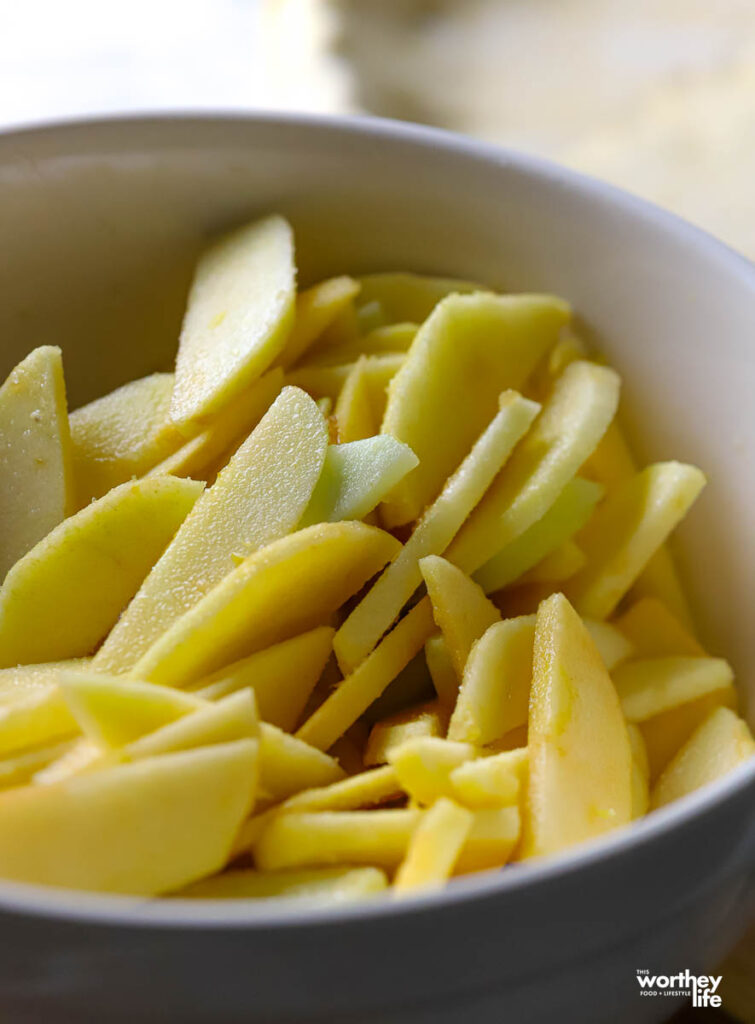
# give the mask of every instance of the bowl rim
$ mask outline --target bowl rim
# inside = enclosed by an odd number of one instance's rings
[[[113,895],[0,880],[0,911],[65,922],[159,929],[243,930],[257,931],[322,926],[423,912],[434,913],[457,904],[499,896],[570,876],[630,855],[639,847],[663,841],[669,834],[741,798],[750,789],[755,798],[755,761],[754,757],[728,775],[612,833],[559,854],[461,878],[438,892],[413,894],[398,902],[378,898],[339,906],[273,899],[263,901],[163,899]],[[755,294],[755,265],[747,257],[681,217],[613,185],[533,154],[439,129],[380,118],[261,111],[209,110],[171,110],[138,114],[116,113],[103,116],[62,118],[0,128],[0,162],[25,142],[65,140],[69,143],[124,132],[152,135],[149,146],[156,150],[172,146],[171,132],[191,130],[191,145],[204,150],[211,149],[198,133],[226,128],[231,143],[260,128],[312,132],[387,142],[515,170],[544,183],[618,209],[626,216],[649,224],[696,249]]]

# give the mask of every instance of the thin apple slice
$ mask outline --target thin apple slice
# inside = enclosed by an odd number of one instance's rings
[[[332,522],[354,519],[364,519],[393,487],[417,465],[418,459],[408,446],[385,434],[360,440],[328,446],[322,471],[300,523],[299,528],[321,522]]]
[[[4,700],[0,704],[0,755],[15,753],[39,744],[46,744],[74,736],[78,729],[76,720],[70,711],[58,684],[51,678],[49,682]]]
[[[70,416],[74,474],[78,507],[82,507],[94,498],[99,498],[109,490],[132,478],[143,475],[182,446],[186,440],[169,418],[174,379],[172,373],[156,373],[128,383],[74,411]]]
[[[586,525],[603,493],[602,486],[591,481],[576,477],[570,480],[545,514],[501,550],[474,573],[474,577],[487,594],[500,589],[518,580],[547,556],[557,550]]]
[[[382,429],[414,449],[421,462],[383,505],[383,516],[389,527],[412,522],[437,496],[447,478],[456,469],[476,439],[495,414],[501,392],[508,388],[519,389],[545,351],[556,342],[559,329],[569,320],[569,306],[549,296],[497,296],[479,293],[467,296],[452,295],[441,302],[423,324],[390,388]]]
[[[452,875],[454,867],[473,825],[474,815],[448,798],[443,797],[424,813],[411,836],[404,859],[398,869],[394,883],[394,893],[398,896],[411,892],[441,888]]]
[[[646,597],[637,601],[616,621],[616,625],[629,639],[641,657],[658,657],[675,655],[686,656],[706,656],[706,652],[697,640],[658,598]]]
[[[174,689],[136,681],[109,677],[91,672],[61,672],[60,685],[66,702],[84,734],[104,749],[119,748],[204,706],[205,702],[198,697]]]
[[[403,794],[395,772],[391,766],[385,765],[381,767],[364,771],[326,786],[307,789],[292,796],[276,807],[276,814],[296,810],[300,811],[351,810],[375,806],[394,800]]]
[[[466,662],[473,644],[494,623],[502,621],[498,609],[486,598],[479,585],[445,559],[434,555],[423,558],[420,562],[421,573],[426,583],[435,621],[442,631],[458,677],[462,678]]]
[[[327,426],[313,399],[296,388],[285,388],[212,485],[204,494],[99,651],[94,661],[98,670],[118,674],[128,671],[160,637],[234,569],[234,555],[248,555],[294,529],[309,500],[322,468],[328,443]]]
[[[49,743],[0,758],[0,790],[27,784],[36,773],[42,770],[51,763],[57,760],[71,749],[73,741],[69,740],[55,743]]]
[[[380,405],[380,422],[385,401],[378,402],[380,392],[384,393],[390,382],[402,366],[406,358],[405,353],[389,353],[384,355],[364,356],[355,362],[332,365],[302,365],[288,372],[286,378],[287,384],[300,387],[317,399],[327,397],[336,402],[341,391],[357,363],[361,363],[368,380],[373,406],[377,411]]]
[[[25,882],[104,892],[151,896],[175,889],[219,870],[226,862],[236,831],[250,809],[255,789],[257,746],[254,741],[242,741],[148,759],[132,764],[116,766],[46,786],[31,786],[0,793],[0,877]]]
[[[286,368],[298,362],[311,347],[315,346],[321,335],[340,314],[350,306],[360,289],[358,282],[347,276],[341,276],[323,281],[300,293],[296,298],[294,322],[283,349],[276,361],[277,365]]]
[[[249,689],[254,693],[260,716],[263,720],[288,732],[293,731],[332,651],[333,628],[321,626],[255,653],[240,661],[221,669],[212,676],[205,678],[194,692],[205,700],[217,700],[242,689]]]
[[[663,772],[651,794],[651,807],[656,808],[666,805],[725,775],[755,756],[755,741],[746,723],[729,709],[721,707],[713,711],[694,732]]]
[[[526,781],[528,766],[528,750],[524,747],[465,761],[452,771],[449,779],[452,796],[463,805],[473,809],[498,808],[518,804]]]
[[[249,870],[228,871],[192,885],[174,894],[177,899],[285,899],[321,904],[342,904],[371,897],[387,889],[388,881],[386,873],[375,867],[347,868],[338,867],[296,871],[264,872]]]
[[[459,681],[447,644],[442,634],[431,637],[426,643],[424,651],[427,667],[440,703],[448,708],[453,708],[458,695]]]
[[[705,477],[697,467],[674,462],[650,465],[609,495],[579,537],[579,543],[588,558],[587,566],[568,584],[567,592],[580,614],[599,619],[609,616],[650,559],[685,515],[705,485]]]
[[[257,739],[259,727],[254,697],[250,691],[246,690],[230,695],[214,703],[204,703],[199,707],[136,739],[122,747],[118,754],[125,760],[137,760],[153,756],[244,739]],[[181,691],[171,690],[175,695]]]
[[[329,785],[343,779],[345,773],[335,759],[299,738],[288,734],[267,723],[262,723],[260,727],[260,783],[262,793],[275,801],[284,799],[302,791]]]
[[[365,766],[386,765],[389,761],[392,751],[411,739],[422,737],[442,737],[446,732],[448,716],[437,700],[426,703],[404,709],[375,723],[370,732],[364,750],[363,758]]]
[[[15,563],[41,540],[73,510],[75,500],[72,467],[71,444],[61,352],[58,347],[44,346],[36,349],[12,370],[0,389],[0,566],[0,581]]]
[[[114,624],[191,509],[204,487],[195,481],[166,477],[125,483],[62,522],[19,561],[7,575],[0,591],[0,667],[89,655]]]
[[[334,643],[340,666],[355,667],[365,657],[396,619],[405,604],[422,582],[420,559],[429,555],[441,555],[478,502],[517,443],[525,433],[539,411],[539,405],[522,398],[517,392],[507,391],[499,397],[499,410],[477,440],[459,467],[446,483],[438,498],[425,512],[397,557],[387,568],[338,630]]]
[[[318,625],[374,575],[396,551],[400,543],[384,531],[356,522],[315,525],[278,540],[245,559],[197,604],[172,624],[132,667],[131,676],[168,685],[185,686],[249,654]]]
[[[462,279],[438,277],[402,272],[381,272],[363,276],[359,280],[361,287],[359,298],[360,308],[373,303],[378,303],[386,323],[411,322],[420,323],[428,317],[439,302],[451,294],[463,294],[485,290],[480,285]]]
[[[612,676],[626,717],[628,721],[641,722],[680,705],[696,700],[713,692],[727,691],[731,686],[734,678],[732,668],[724,659],[701,657],[672,657],[652,659],[639,659],[626,662],[618,667]]]
[[[402,788],[412,800],[421,805],[429,806],[442,797],[450,797],[452,793],[450,777],[455,768],[477,757],[477,750],[470,744],[456,742],[433,736],[419,736],[408,739],[391,749],[388,754],[389,763],[394,769]]]
[[[578,360],[569,365],[558,380],[551,395],[534,424],[449,547],[447,557],[466,572],[473,573],[545,515],[598,442],[614,416],[618,402],[620,382],[617,374],[608,368]]]
[[[151,469],[149,475],[165,475],[187,476],[197,479],[207,479],[219,459],[227,453],[232,454],[233,444],[240,445],[258,423],[283,388],[283,372],[280,368],[269,371],[221,410],[208,425]]]
[[[203,254],[196,269],[183,324],[177,357],[171,415],[175,423],[182,426],[217,412],[264,372],[284,347],[294,319],[295,279],[293,236],[289,224],[281,216],[271,216],[243,227],[220,239]]]
[[[632,813],[631,779],[632,757],[627,730],[617,693],[598,651],[582,621],[563,595],[555,594],[542,603],[537,614],[528,738],[529,772],[524,828],[523,849],[525,856],[552,854],[630,822]]]

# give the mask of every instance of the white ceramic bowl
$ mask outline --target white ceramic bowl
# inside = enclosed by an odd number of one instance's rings
[[[303,281],[337,272],[404,268],[473,277],[503,289],[553,291],[569,298],[624,378],[632,433],[643,456],[688,458],[706,468],[711,484],[678,537],[682,561],[710,648],[732,658],[744,688],[755,679],[752,633],[755,343],[755,268],[711,238],[645,203],[549,164],[453,136],[389,123],[270,117],[170,117],[61,125],[0,135],[0,370],[3,374],[35,344],[61,343],[73,402],[81,401],[168,362],[173,352],[192,261],[205,235],[264,211],[281,210],[295,225]],[[668,998],[640,998],[635,971],[710,970],[733,944],[752,910],[755,887],[755,763],[614,837],[558,859],[462,880],[438,896],[334,910],[170,902],[145,903],[0,884],[0,1003],[5,1020],[282,1022],[437,1024],[448,1022],[631,1022],[661,1020],[674,1009]]]

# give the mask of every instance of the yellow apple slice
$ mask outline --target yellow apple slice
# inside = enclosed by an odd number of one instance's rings
[[[341,276],[323,281],[300,293],[296,298],[294,322],[283,349],[276,361],[277,365],[286,368],[298,362],[318,340],[322,334],[341,313],[350,306],[360,289],[358,282],[347,276]]]
[[[232,694],[214,703],[202,704],[156,729],[143,735],[122,747],[119,753],[123,759],[133,761],[168,753],[258,737],[259,723],[253,694],[247,690]],[[173,690],[174,695],[181,692]]]
[[[346,382],[356,365],[361,364],[368,381],[372,401],[376,410],[384,405],[384,401],[379,401],[381,393],[384,394],[389,383],[403,365],[406,357],[403,353],[387,353],[389,354],[362,357],[356,362],[332,365],[302,365],[290,371],[286,376],[287,383],[301,388],[317,399],[328,397],[336,402]]]
[[[383,531],[355,522],[316,525],[284,537],[246,558],[197,604],[172,624],[133,666],[131,676],[168,685],[185,686],[242,657],[318,625],[374,575],[396,551],[400,543]]]
[[[70,416],[74,474],[78,507],[84,507],[91,499],[100,497],[113,487],[144,474],[181,447],[185,440],[170,419],[170,407],[173,390],[173,373],[157,373],[128,383],[76,410]]]
[[[64,781],[72,777],[104,767],[109,767],[119,762],[119,756],[112,754],[104,754],[98,744],[82,735],[72,741],[67,749],[57,758],[34,774],[32,781],[35,785],[49,785]]]
[[[220,869],[226,861],[235,833],[248,811],[254,795],[257,753],[255,742],[246,740],[183,753],[170,754],[127,765],[120,765],[47,786],[32,786],[0,793],[0,878],[78,889],[147,896],[171,891]]]
[[[22,785],[28,783],[35,774],[64,755],[72,747],[72,740],[42,745],[0,759],[0,789],[5,789]]]
[[[578,361],[569,365],[562,374],[538,418],[448,549],[447,557],[467,572],[473,573],[545,515],[598,442],[615,414],[620,386],[618,375],[610,369],[587,362]]]
[[[452,875],[454,867],[472,827],[474,819],[473,815],[450,799],[443,797],[424,813],[411,836],[404,859],[398,869],[394,883],[394,893],[399,896],[411,892],[441,888]]]
[[[567,592],[581,614],[600,619],[609,616],[652,556],[687,512],[705,485],[705,476],[695,467],[674,462],[650,465],[608,496],[577,540],[587,556],[588,564],[568,585]]]
[[[277,806],[276,813],[284,813],[295,810],[299,811],[352,810],[374,806],[393,800],[403,794],[394,769],[389,764],[381,767],[362,772],[326,786],[308,789],[293,795]]]
[[[432,505],[425,512],[397,557],[387,568],[339,629],[333,642],[340,666],[353,668],[365,657],[396,619],[404,605],[422,582],[419,560],[428,555],[441,555],[478,502],[516,444],[528,429],[539,409],[536,403],[527,401],[515,392],[507,391],[500,396],[498,411]]]
[[[279,368],[270,371],[254,383],[219,412],[206,427],[151,469],[149,475],[165,475],[187,476],[197,479],[208,479],[212,466],[234,446],[241,443],[258,423],[283,388],[283,372]]]
[[[630,822],[632,807],[631,792],[632,756],[627,730],[616,691],[598,651],[582,621],[563,595],[557,593],[542,603],[537,614],[528,737],[529,767],[523,847],[526,856],[552,854]]]
[[[378,417],[378,411],[373,408],[372,393],[366,357],[361,357],[354,363],[345,379],[335,404],[334,412],[338,438],[341,443],[347,443],[373,436],[378,433],[382,416]]]
[[[267,723],[262,723],[260,727],[260,789],[273,800],[281,800],[301,791],[328,785],[343,779],[344,771],[335,759],[300,739],[290,735]]]
[[[437,556],[427,556],[420,561],[420,568],[427,587],[435,621],[440,628],[445,639],[457,676],[461,679],[468,656],[473,644],[492,624],[501,620],[499,611],[485,596],[481,588],[458,568],[445,559]]]
[[[248,870],[229,871],[194,884],[173,894],[178,899],[250,899],[254,900],[281,899],[333,905],[346,903],[371,897],[387,890],[388,880],[384,871],[374,867],[350,868],[336,867],[297,871],[263,872]]]
[[[489,593],[501,589],[518,580],[550,554],[557,550],[587,523],[603,493],[603,487],[593,482],[577,477],[569,481],[545,514],[506,546],[474,573],[474,579]]]
[[[71,445],[61,353],[60,348],[44,346],[34,350],[12,371],[0,389],[0,573],[0,580],[15,563],[41,540],[72,511],[74,504]]]
[[[451,792],[455,799],[464,806],[474,809],[497,808],[518,804],[526,781],[528,764],[528,751],[525,747],[465,761],[452,771],[449,779]]]
[[[527,722],[533,659],[533,644],[535,632],[535,616],[523,616],[493,623],[472,647],[465,666],[457,701],[449,724],[448,739],[483,746],[499,740],[509,731]]]
[[[375,723],[370,732],[364,751],[363,757],[365,766],[383,765],[389,762],[391,752],[410,739],[421,737],[441,737],[447,728],[447,715],[438,702],[430,702],[405,709]]]
[[[436,692],[440,703],[448,708],[453,708],[458,695],[459,682],[447,644],[441,633],[427,640],[425,647],[425,659]]]
[[[193,691],[205,700],[216,700],[245,688],[254,692],[260,716],[263,720],[288,732],[293,731],[332,651],[333,628],[322,626],[267,648],[222,669],[202,681],[200,686]]]
[[[738,707],[738,692],[733,684],[727,688],[714,690],[696,699],[685,702],[641,722],[639,726],[644,740],[649,760],[651,781],[655,781],[665,767],[703,721],[717,708],[723,706],[736,711]]]
[[[203,484],[166,477],[125,483],[63,522],[13,566],[0,589],[0,667],[88,655],[108,632],[172,538],[201,493]]]
[[[630,640],[613,624],[599,620],[582,618],[584,623],[601,655],[602,660],[609,672],[613,672],[616,667],[629,658],[635,656],[636,652],[634,647]]]
[[[379,355],[391,353],[407,353],[420,327],[415,323],[395,323],[377,327],[351,341],[325,348],[318,354],[316,361],[324,363],[326,359],[329,364],[355,362],[361,355]]]
[[[672,657],[632,660],[620,665],[613,674],[614,681],[627,721],[642,722],[656,715],[714,692],[726,691],[733,683],[733,672],[731,667],[724,659],[700,657]]]
[[[45,744],[73,736],[78,730],[77,722],[71,713],[60,689],[56,682],[51,681],[3,700],[0,704],[0,755],[14,753],[39,744]]]
[[[234,569],[233,555],[247,555],[293,530],[309,500],[321,471],[328,442],[326,422],[312,399],[299,390],[286,387],[193,510],[97,654],[95,661],[98,670],[119,674],[128,671],[167,630]]]
[[[746,723],[729,709],[721,707],[712,712],[695,731],[665,769],[655,786],[651,795],[651,808],[658,808],[682,797],[732,771],[755,755],[755,741]]]
[[[390,388],[382,429],[410,446],[421,460],[418,467],[399,485],[383,506],[383,517],[389,527],[411,522],[437,497],[446,479],[456,469],[480,433],[495,414],[501,392],[507,388],[519,389],[545,351],[556,341],[559,329],[568,321],[569,309],[562,301],[546,296],[497,296],[481,293],[466,296],[451,295],[439,304],[421,328]]]
[[[357,441],[330,445],[327,450],[322,471],[300,523],[300,528],[320,522],[332,522],[354,519],[362,519],[370,513],[387,493],[418,464],[417,457],[408,446],[387,435],[380,435]]]
[[[91,664],[91,658],[81,658],[52,662],[23,665],[18,665],[10,668],[0,669],[0,705],[8,700],[13,700],[49,686],[57,684],[61,670],[85,668]]]
[[[634,603],[617,621],[617,625],[633,644],[640,656],[647,657],[658,657],[674,655],[687,656],[705,656],[706,652],[697,640],[659,599],[651,597],[645,597]]]
[[[388,685],[422,648],[435,627],[429,602],[423,601],[412,609],[357,668],[340,683],[338,687],[300,728],[296,735],[319,748],[326,751],[385,690]]]
[[[519,578],[518,583],[523,586],[534,584],[545,584],[549,587],[551,592],[560,589],[558,585],[573,577],[586,563],[587,559],[579,546],[570,539],[551,552]]]
[[[422,805],[429,806],[442,797],[451,795],[450,776],[454,769],[477,756],[477,752],[471,744],[459,743],[432,736],[408,738],[388,751],[388,759],[395,771],[402,788],[411,799]]]
[[[181,333],[177,357],[171,417],[180,426],[217,412],[263,373],[283,349],[294,320],[295,275],[292,229],[282,217],[272,216],[247,225],[220,239],[203,254],[196,269]]]
[[[420,323],[426,319],[441,300],[454,293],[462,294],[484,290],[480,285],[462,279],[438,277],[402,272],[382,272],[363,276],[359,280],[361,287],[359,299],[361,308],[368,304],[379,303],[385,322],[390,323],[410,321]]]
[[[102,748],[119,748],[204,706],[205,702],[196,696],[173,689],[142,682],[120,679],[83,671],[61,673],[60,684],[65,700],[82,731]]]
[[[455,866],[455,875],[501,867],[509,861],[519,843],[521,832],[521,817],[518,807],[512,805],[499,808],[482,809],[475,812],[471,830]]]

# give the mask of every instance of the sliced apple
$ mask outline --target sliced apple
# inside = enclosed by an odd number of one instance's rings
[[[594,482],[577,477],[567,483],[563,490],[543,516],[502,549],[474,573],[474,578],[488,594],[500,589],[518,580],[550,554],[557,550],[587,523],[603,493],[603,488]]]
[[[389,684],[420,650],[435,628],[430,603],[425,600],[413,608],[358,667],[340,683],[338,687],[300,728],[296,735],[321,749],[327,750],[385,690]]]
[[[417,458],[408,446],[387,435],[380,435],[361,440],[328,446],[322,471],[300,523],[300,528],[320,522],[332,522],[354,519],[362,519],[370,513],[387,493],[418,464]]]
[[[506,464],[448,549],[447,557],[467,572],[473,573],[546,514],[603,435],[616,410],[620,384],[618,375],[609,368],[578,360],[566,367],[533,426]]]
[[[16,562],[39,542],[73,510],[75,500],[72,470],[71,444],[61,352],[58,347],[44,346],[33,350],[10,374],[0,389],[0,552],[0,580]]]
[[[556,341],[558,332],[570,315],[566,304],[549,296],[497,296],[479,293],[467,296],[451,295],[437,306],[421,328],[390,388],[382,430],[411,446],[421,461],[384,504],[383,517],[389,527],[411,522],[437,497],[446,479],[456,469],[480,433],[495,414],[501,392],[507,388],[520,388],[544,352]]]
[[[233,448],[245,440],[281,391],[283,384],[283,371],[278,368],[269,371],[221,410],[202,430],[150,470],[150,475],[165,475],[187,476],[197,479],[208,479],[216,463]]]
[[[243,739],[257,739],[259,728],[254,696],[248,689],[232,694],[213,703],[202,705],[125,745],[119,752],[124,760],[137,760],[148,757]],[[181,693],[173,690],[176,695]]]
[[[293,795],[277,806],[276,811],[282,813],[292,810],[310,811],[319,810],[352,810],[376,806],[400,797],[402,793],[395,770],[389,765],[384,766],[359,773],[326,786],[308,789]]]
[[[216,700],[244,688],[254,692],[260,715],[263,720],[288,732],[293,731],[332,651],[333,628],[322,626],[267,648],[224,668],[203,680],[195,691],[196,695],[208,700]]]
[[[124,483],[60,524],[20,560],[7,575],[0,591],[0,667],[88,655],[109,631],[198,499],[204,485],[188,480],[167,477]]]
[[[28,783],[36,773],[42,770],[48,765],[58,759],[71,749],[72,741],[67,741],[45,744],[15,753],[8,757],[0,757],[0,789],[15,787]]]
[[[295,275],[293,237],[290,225],[280,216],[271,216],[247,225],[220,239],[203,254],[197,266],[180,337],[171,410],[172,420],[182,426],[215,413],[234,398],[263,373],[283,349],[294,321]]]
[[[634,603],[617,621],[617,625],[633,644],[640,656],[647,657],[658,657],[674,655],[687,656],[705,656],[706,652],[697,640],[658,598],[645,597]]]
[[[360,309],[371,303],[379,303],[386,322],[393,323],[408,321],[420,323],[426,319],[441,300],[454,293],[464,294],[483,290],[480,285],[462,279],[439,277],[401,272],[384,272],[366,275],[360,278]]]
[[[528,750],[524,747],[465,761],[452,771],[449,780],[453,797],[464,806],[474,809],[497,808],[518,804],[526,781],[528,766]]]
[[[156,373],[128,383],[76,410],[70,416],[74,474],[78,507],[84,507],[91,499],[100,497],[113,487],[144,474],[181,447],[185,439],[169,418],[174,379],[172,373]]]
[[[528,737],[529,759],[528,785],[524,823],[523,851],[526,856],[552,854],[630,822],[632,813],[632,756],[627,730],[616,691],[598,651],[582,621],[563,595],[557,593],[542,603],[537,614]]]
[[[447,726],[447,714],[438,702],[430,702],[416,706],[407,708],[375,723],[369,734],[363,756],[365,766],[383,765],[389,763],[391,752],[409,740],[421,737],[441,737],[445,733]]]
[[[568,585],[567,592],[581,614],[601,619],[610,615],[652,556],[687,512],[705,485],[705,476],[695,467],[675,462],[651,464],[608,496],[577,540],[588,558],[588,564]]]
[[[328,397],[336,402],[342,389],[357,364],[360,363],[368,381],[373,408],[379,413],[378,422],[382,419],[382,409],[385,403],[384,396],[386,387],[402,366],[406,357],[404,353],[389,353],[383,355],[365,356],[354,362],[331,365],[302,365],[290,371],[286,376],[287,383],[301,388],[317,399]]]
[[[452,709],[458,696],[459,682],[447,644],[441,633],[428,639],[425,645],[425,659],[436,693],[441,704]]]
[[[326,424],[314,401],[298,389],[285,388],[203,497],[202,497],[97,654],[95,661],[99,670],[119,674],[128,671],[160,637],[234,569],[233,555],[248,555],[292,530],[302,515],[322,468],[328,441]]]
[[[17,752],[36,745],[49,743],[73,736],[78,730],[77,722],[71,712],[57,683],[52,681],[3,700],[0,704],[0,754],[4,755]]]
[[[278,355],[277,364],[285,368],[298,362],[318,340],[322,334],[344,310],[350,306],[360,289],[359,283],[349,276],[341,276],[323,281],[300,293],[296,298],[294,321],[282,352]]]
[[[428,555],[441,555],[478,502],[516,444],[528,429],[539,409],[536,403],[527,401],[515,392],[507,391],[499,398],[499,410],[477,440],[455,473],[446,483],[438,498],[425,512],[397,557],[386,569],[339,629],[334,642],[340,665],[353,668],[365,657],[396,619],[405,604],[422,582],[419,560]]]
[[[420,568],[427,587],[435,621],[440,628],[446,642],[457,676],[461,679],[468,656],[474,642],[479,639],[492,624],[501,620],[499,611],[485,596],[481,588],[458,568],[445,559],[437,556],[427,556],[420,561]]]
[[[136,739],[205,706],[205,702],[198,697],[174,689],[137,681],[120,679],[83,671],[61,673],[60,684],[66,703],[84,734],[105,749],[122,747]]]
[[[712,712],[694,732],[663,772],[651,794],[651,808],[658,808],[684,796],[703,786],[720,778],[755,756],[755,741],[746,723],[729,709],[722,707]]]
[[[170,754],[127,765],[119,765],[52,785],[23,787],[0,794],[0,877],[19,881],[95,891],[150,896],[173,890],[219,870],[225,863],[237,829],[248,812],[254,795],[257,754],[256,742],[245,740],[184,753]]]
[[[443,797],[424,813],[411,836],[404,859],[398,869],[394,883],[394,893],[399,896],[408,892],[441,888],[451,876],[457,860],[473,825],[474,815],[448,798]]]
[[[196,883],[174,894],[177,899],[251,899],[255,900],[280,899],[319,903],[340,904],[364,899],[380,893],[387,889],[388,881],[386,873],[375,867],[349,868],[336,867],[297,871],[263,872],[248,870],[228,871]]]
[[[732,685],[724,689],[717,689],[646,719],[639,724],[645,745],[649,762],[651,782],[655,782],[663,770],[692,734],[713,711],[722,706],[737,711],[739,702],[736,687]]]
[[[734,680],[731,666],[723,659],[700,657],[666,657],[654,659],[641,659],[628,661],[618,667],[613,674],[615,684],[627,721],[641,722],[677,706],[699,698],[716,691],[720,692],[728,690]]]
[[[395,771],[402,788],[411,799],[422,805],[429,806],[442,797],[451,795],[450,777],[454,769],[477,756],[477,752],[472,745],[430,736],[417,736],[406,740],[389,750],[388,759]]]
[[[372,391],[366,357],[361,357],[353,364],[346,377],[335,404],[334,412],[338,438],[341,443],[347,443],[370,437],[378,433],[382,416],[378,416],[378,410],[373,408]]]
[[[301,791],[328,785],[344,778],[344,773],[337,761],[299,738],[290,735],[265,722],[260,725],[260,786],[265,795],[274,800],[281,800]]]
[[[316,525],[284,537],[245,559],[199,602],[181,617],[146,651],[132,669],[131,676],[168,685],[185,686],[242,657],[318,625],[374,575],[396,551],[400,543],[384,531],[356,522]]]

